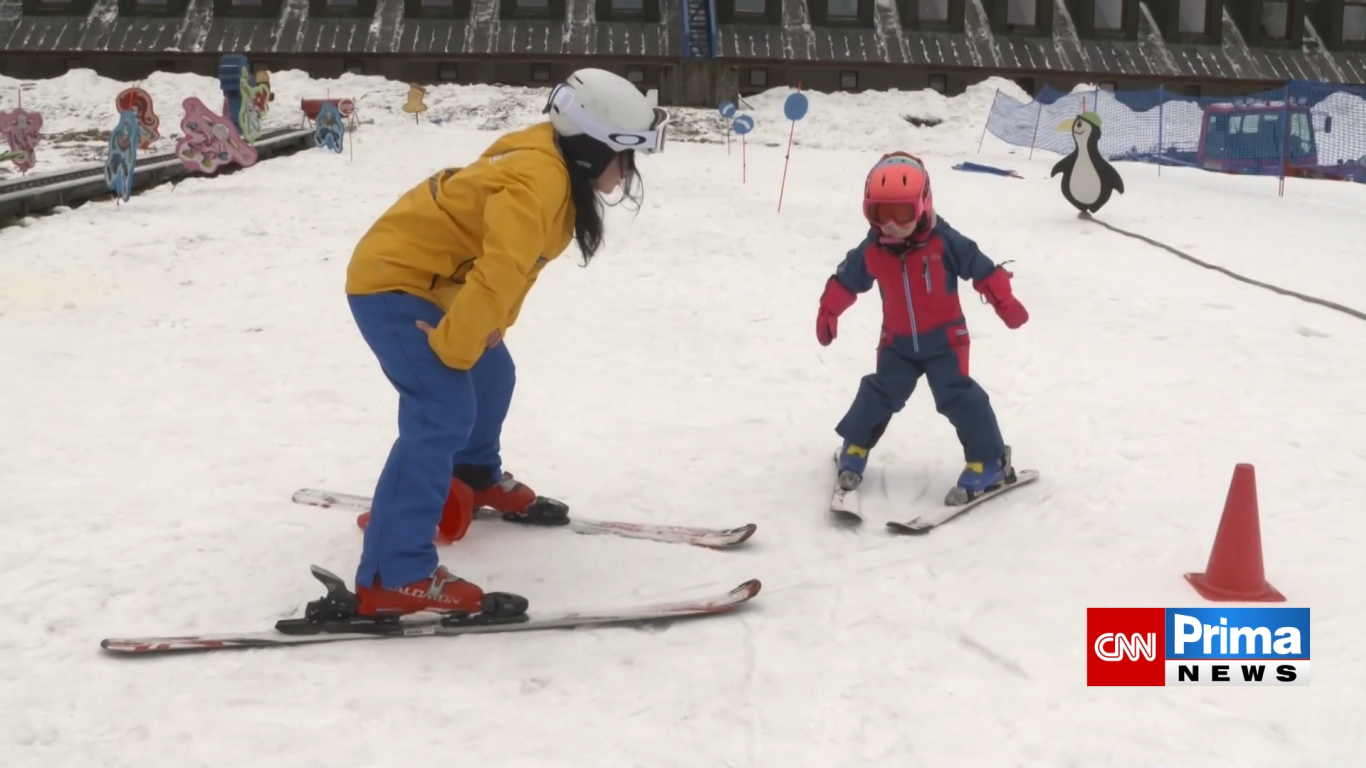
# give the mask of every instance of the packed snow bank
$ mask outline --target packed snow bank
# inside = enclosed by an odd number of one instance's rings
[[[947,97],[930,90],[823,94],[807,92],[812,106],[793,134],[794,144],[810,148],[885,151],[904,149],[932,154],[953,154],[977,146],[997,89],[1022,99],[1029,97],[1011,81],[991,77],[957,96]],[[104,160],[109,132],[116,123],[115,96],[133,84],[143,87],[153,97],[161,123],[162,138],[149,150],[154,153],[170,152],[181,134],[182,101],[194,95],[213,108],[221,103],[221,89],[216,78],[190,74],[156,73],[135,84],[105,78],[88,69],[78,69],[48,80],[22,81],[0,76],[0,94],[23,93],[23,106],[44,116],[44,139],[38,148],[38,172]],[[401,110],[408,100],[409,84],[380,77],[346,74],[334,79],[315,79],[297,70],[270,73],[275,99],[264,122],[265,131],[305,125],[299,103],[304,98],[351,98],[356,102],[360,136],[370,129],[418,122],[414,116]],[[426,86],[424,124],[498,131],[540,122],[549,89],[508,86],[442,84]],[[745,99],[757,128],[745,140],[773,147],[787,142],[792,124],[783,116],[783,104],[794,89],[782,87]],[[668,107],[674,119],[669,141],[725,143],[728,123],[715,109]],[[941,121],[932,127],[915,127],[906,117]],[[14,96],[0,96],[0,109],[15,107]]]

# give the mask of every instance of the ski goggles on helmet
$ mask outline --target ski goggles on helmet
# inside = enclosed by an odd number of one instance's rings
[[[884,156],[869,173],[865,189],[864,214],[869,223],[879,227],[891,224],[906,226],[918,223],[929,209],[930,201],[928,173],[920,159],[903,152],[896,152]]]
[[[649,128],[642,130],[626,129],[610,125],[589,112],[575,97],[573,88],[565,84],[559,84],[552,92],[543,112],[549,112],[552,106],[560,113],[566,116],[586,134],[619,152],[631,150],[652,153],[663,151],[670,116],[667,111],[657,107],[653,109],[654,119]]]
[[[892,224],[908,226],[917,222],[923,215],[923,207],[913,203],[870,203],[866,210],[867,217],[871,223],[880,226]]]

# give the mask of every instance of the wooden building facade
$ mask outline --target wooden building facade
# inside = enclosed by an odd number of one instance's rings
[[[1046,84],[1065,89],[1084,81],[1117,90],[1163,86],[1193,95],[1220,95],[1250,91],[1296,79],[1366,84],[1366,0],[0,0],[0,73],[19,78],[52,77],[79,66],[119,80],[136,80],[156,70],[214,73],[221,53],[243,53],[271,70],[300,69],[322,78],[349,71],[406,81],[542,85],[560,80],[575,68],[592,64],[617,71],[646,89],[659,88],[661,103],[705,106],[779,85],[800,85],[817,91],[932,88],[952,95],[990,75],[1008,76],[1031,93]]]

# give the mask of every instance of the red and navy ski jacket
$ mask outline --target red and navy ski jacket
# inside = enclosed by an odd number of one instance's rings
[[[876,283],[881,296],[883,311],[882,331],[879,348],[894,344],[905,353],[923,358],[954,351],[968,342],[965,319],[959,299],[959,279],[981,281],[996,269],[996,264],[982,253],[975,242],[958,232],[943,219],[939,218],[928,239],[898,255],[880,243],[878,230],[872,228],[860,244],[849,252],[834,274],[835,279],[852,293],[859,294],[869,291]]]

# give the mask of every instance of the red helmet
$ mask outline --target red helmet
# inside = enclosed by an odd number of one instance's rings
[[[904,152],[893,152],[883,156],[868,174],[865,185],[863,212],[868,222],[877,229],[889,223],[904,225],[915,223],[917,232],[927,232],[936,222],[929,174],[923,163],[916,157]]]

